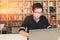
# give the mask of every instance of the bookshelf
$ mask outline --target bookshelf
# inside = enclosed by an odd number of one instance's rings
[[[11,28],[17,28],[21,26],[26,16],[30,15],[33,12],[31,11],[32,1],[31,0],[22,0],[22,1],[16,1],[16,0],[12,0],[10,1],[10,0],[8,1],[8,9],[12,10],[11,12],[8,13],[8,28],[9,28],[8,30]],[[13,4],[14,4],[14,5]],[[13,9],[13,10],[12,9]],[[13,13],[13,14],[12,13]],[[12,30],[13,30],[13,29]],[[9,31],[8,31],[9,32]],[[11,32],[10,33],[11,33]]]
[[[60,23],[60,0],[4,0],[6,1],[0,0],[0,22],[1,24],[5,24],[7,31],[7,33],[10,33],[12,32],[9,30],[13,30],[11,29],[12,27],[16,28],[17,26],[17,28],[21,26],[26,16],[32,15],[32,11],[31,8],[33,4],[33,3],[37,3],[37,2],[42,4],[43,5],[44,13],[43,11],[44,14],[42,15],[46,16],[46,17],[51,25],[52,25],[53,28],[57,28],[58,27],[58,23]],[[9,31],[10,31],[10,32],[9,32]]]
[[[57,19],[59,26],[60,24],[60,0],[58,0],[57,3],[57,16],[58,14],[57,18],[59,19]]]

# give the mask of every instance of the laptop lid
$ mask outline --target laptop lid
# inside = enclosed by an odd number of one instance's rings
[[[58,40],[59,34],[58,29],[38,29],[36,30],[31,30],[29,31],[30,35],[30,36],[29,40]]]

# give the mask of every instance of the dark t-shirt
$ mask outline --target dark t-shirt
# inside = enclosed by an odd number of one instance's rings
[[[43,15],[41,16],[39,21],[37,22],[33,19],[33,15],[27,17],[26,18],[23,23],[21,27],[24,27],[19,30],[24,30],[24,28],[28,28],[28,31],[34,29],[43,29],[47,28],[50,24],[48,22],[47,18],[44,16]]]

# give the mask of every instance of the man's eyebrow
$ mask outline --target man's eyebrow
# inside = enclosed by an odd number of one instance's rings
[[[41,12],[34,12],[37,13],[43,13]]]

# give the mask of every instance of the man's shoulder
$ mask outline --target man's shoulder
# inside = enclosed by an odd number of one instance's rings
[[[43,14],[41,17],[42,18],[46,18]]]
[[[49,20],[43,15],[39,18],[46,21],[47,20]]]

